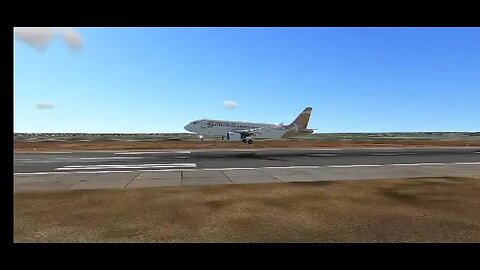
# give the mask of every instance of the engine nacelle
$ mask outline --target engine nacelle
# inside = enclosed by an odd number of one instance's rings
[[[241,141],[241,135],[239,133],[233,132],[227,132],[226,135],[226,140],[229,141]]]

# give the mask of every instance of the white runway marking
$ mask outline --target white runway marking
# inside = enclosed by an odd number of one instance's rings
[[[39,154],[70,154],[74,152],[46,152],[42,151],[40,152],[36,152]]]
[[[68,174],[68,172],[30,172],[28,173],[14,173],[14,175],[40,175],[57,174]]]
[[[31,160],[27,161],[23,161],[19,163],[55,163],[56,161],[40,160],[34,161],[36,160]]]
[[[154,163],[152,164],[134,164],[130,165],[126,164],[115,164],[95,165],[68,165],[63,167],[68,168],[74,168],[91,167],[95,166],[100,167],[114,167],[133,166],[167,166],[165,165],[174,166],[180,166],[178,167],[187,166],[192,166],[196,167],[196,164],[194,163]]]
[[[207,169],[203,169],[201,170],[208,171],[220,171],[237,170],[254,170],[258,168],[205,168]]]
[[[450,165],[447,163],[406,163],[404,164],[387,164],[385,165],[396,166],[435,166]],[[454,164],[456,163],[452,163],[450,164]]]
[[[55,163],[60,161],[73,162],[87,162],[91,160],[93,161],[96,160],[118,160],[139,159],[143,159],[143,157],[99,157],[93,158],[53,158],[45,160],[41,160],[23,159],[18,159],[15,161],[20,161],[23,163]]]
[[[173,172],[190,171],[198,171],[195,169],[166,169],[164,170],[139,170],[142,172]]]
[[[453,163],[401,163],[391,164],[371,165],[330,165],[326,167],[337,168],[343,168],[364,167],[370,167],[391,166],[434,166],[455,165],[480,165],[480,162],[457,162]]]
[[[312,148],[308,149],[290,149],[293,151],[299,150],[316,151],[335,151],[348,150],[350,149],[346,149],[330,148]],[[290,150],[288,149],[284,149],[288,151]]]
[[[262,167],[260,168],[271,169],[301,169],[316,168],[320,168],[320,166],[287,166],[283,167]]]
[[[444,165],[448,165],[448,163],[419,163],[420,165],[425,166],[431,166]]]
[[[462,165],[480,165],[480,162],[457,162],[453,164]]]
[[[375,167],[386,166],[384,165],[330,165],[326,167],[333,168],[346,168],[363,167]]]
[[[407,163],[403,164],[399,163],[400,164],[387,164],[390,166],[420,166],[423,164],[419,163],[411,164]],[[432,165],[431,163],[430,165]]]
[[[368,164],[346,165],[335,165],[313,166],[298,166],[276,167],[243,168],[212,168],[196,169],[196,163],[165,164],[139,164],[143,166],[139,169],[134,171],[149,172],[163,172],[186,171],[197,171],[201,170],[206,171],[216,171],[239,170],[273,169],[295,169],[334,168],[344,168],[367,167],[399,166],[433,166],[456,165],[480,165],[480,162],[456,162],[452,163],[422,163],[400,164],[402,163],[394,164]],[[88,173],[92,174],[99,173],[125,173],[134,172],[131,170],[110,170],[113,169],[127,169],[125,165],[113,165],[83,166],[73,165],[55,169],[68,170],[65,172],[38,172],[18,173],[14,173],[14,175],[37,175],[60,174]],[[97,169],[97,171],[89,171],[89,170]],[[172,169],[176,167],[180,167],[182,168]],[[137,165],[130,165],[135,166],[140,167]],[[134,169],[133,167],[128,169]],[[81,171],[86,169],[87,171]]]
[[[73,160],[77,159],[82,160],[107,160],[114,159],[112,160],[125,159],[143,159],[143,157],[90,157],[88,158],[72,158]]]
[[[480,154],[480,152],[473,152],[476,154]]]
[[[74,173],[87,173],[94,174],[111,173],[129,173],[134,171],[128,171],[124,170],[122,171],[85,171],[71,172]]]
[[[129,173],[134,171],[124,171],[126,170],[120,171],[121,170],[117,171],[85,171],[71,172],[73,171],[67,172],[40,172],[22,173],[15,173],[15,175],[49,175],[53,174],[54,175],[59,174],[57,175],[70,174],[80,173],[78,174],[85,173],[91,174],[112,173]]]
[[[113,153],[116,155],[131,155],[148,154],[189,154],[192,152],[190,151],[148,151],[146,152],[123,152]]]
[[[178,167],[185,168],[196,168],[196,164],[194,163],[179,163],[175,164],[146,164],[128,165],[124,165],[120,164],[116,165],[88,165],[84,166],[80,165],[71,165],[58,168],[54,169],[57,170],[64,170],[66,171],[71,170],[69,171],[76,170],[87,170],[110,169],[137,169],[160,168],[174,168]]]

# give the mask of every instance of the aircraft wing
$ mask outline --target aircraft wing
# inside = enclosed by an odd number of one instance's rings
[[[251,129],[239,130],[235,130],[234,132],[241,134],[242,137],[250,136],[254,136],[260,134],[261,132],[259,131],[270,128],[277,126],[278,125],[267,125],[269,126],[265,126],[258,128]]]

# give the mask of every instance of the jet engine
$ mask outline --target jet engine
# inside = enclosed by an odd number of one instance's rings
[[[227,132],[226,135],[226,140],[229,141],[241,141],[241,135],[239,133],[233,132]]]

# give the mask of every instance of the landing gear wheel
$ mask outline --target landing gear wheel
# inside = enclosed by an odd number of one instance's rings
[[[250,138],[247,142],[249,143],[247,144],[252,144],[253,142],[252,138],[251,140]]]
[[[245,138],[243,139],[242,140],[243,143],[247,143],[247,141]]]

